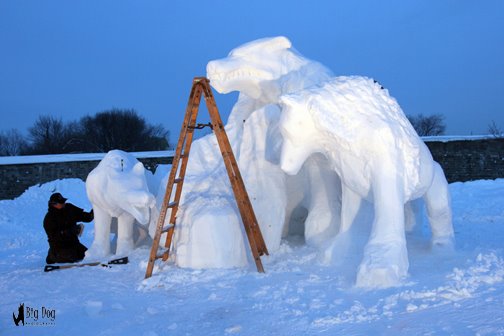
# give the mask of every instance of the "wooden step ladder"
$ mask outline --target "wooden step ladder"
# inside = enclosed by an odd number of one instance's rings
[[[177,213],[189,157],[190,148],[193,140],[194,130],[203,128],[207,126],[211,127],[216,136],[242,220],[247,235],[251,250],[258,272],[265,273],[260,257],[268,252],[237,164],[220,116],[207,77],[195,77],[193,83],[182,127],[176,149],[156,229],[146,271],[145,278],[151,277],[156,259],[166,261],[169,257],[170,249],[175,228]],[[208,124],[196,124],[196,121],[202,93],[212,122]],[[167,233],[163,252],[158,253],[160,240],[163,233]],[[169,224],[165,228],[164,224],[168,210],[171,209]],[[173,188],[176,183],[176,188],[173,201],[171,201]]]

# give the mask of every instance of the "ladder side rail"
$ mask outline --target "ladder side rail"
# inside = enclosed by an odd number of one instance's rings
[[[163,208],[168,206],[170,202],[172,192],[174,183],[176,177],[179,172],[179,165],[181,158],[184,163],[184,159],[186,159],[187,155],[183,155],[182,151],[186,152],[188,131],[189,126],[191,125],[192,115],[195,108],[197,109],[199,105],[199,99],[194,99],[202,93],[193,86],[190,95],[182,127],[180,133],[178,142],[174,158],[172,162],[172,167],[167,184],[166,192],[163,201]],[[197,103],[195,106],[195,102]],[[173,214],[173,208],[172,211]]]
[[[193,126],[195,126],[202,93],[201,86],[199,85],[194,85],[195,91],[192,101],[189,120],[188,121],[186,131],[186,139],[185,144],[184,153],[180,167],[178,178],[181,179],[177,186],[174,200],[178,203],[178,202],[180,199],[185,176],[188,163],[189,155],[193,140],[194,132]],[[175,217],[177,216],[172,215],[170,219],[170,224],[175,224]],[[178,210],[178,204],[174,207]],[[174,213],[172,210],[172,214]]]
[[[224,161],[229,160],[229,166],[233,175],[243,187],[243,190],[238,192],[236,196],[238,202],[238,199],[244,199],[243,202],[248,216],[247,217],[250,221],[251,227],[257,242],[259,243],[259,250],[267,255],[269,255],[267,248],[260,230],[260,227],[256,217],[243,180],[237,163],[233,153],[232,148],[225,132],[223,129],[223,124],[218,111],[209,83],[208,79],[204,78],[205,88],[205,96],[209,98],[206,101],[210,115],[216,116],[216,125],[220,125],[216,129],[223,132],[222,133],[225,138],[225,143],[227,143],[227,147],[225,151],[222,151]],[[228,174],[231,172],[228,168]]]
[[[149,261],[147,266],[145,278],[151,277],[153,271],[154,263],[157,257],[157,252],[159,245],[159,243],[167,213],[169,201],[171,197],[171,191],[173,188],[175,177],[177,171],[177,167],[178,159],[174,158],[172,162],[172,166],[169,178],[167,183],[166,190],[156,227],[155,235],[153,239],[153,242],[150,253]]]
[[[194,86],[191,91],[186,112],[180,133],[169,177],[166,187],[162,205],[158,220],[148,263],[146,271],[145,278],[149,278],[152,274],[154,263],[157,258],[157,251],[159,247],[159,243],[167,213],[168,207],[171,197],[173,186],[178,169],[179,163],[186,140],[187,132],[191,118],[191,114],[194,109],[192,105],[196,91]]]
[[[244,207],[246,214],[248,220],[256,241],[260,255],[264,254],[269,255],[267,248],[262,235],[260,229],[253,207],[247,192],[246,187],[241,175],[236,159],[227,153],[223,153],[223,157],[225,161],[228,160],[229,162],[228,164],[230,168],[227,173],[231,174],[230,178],[236,179],[239,185],[243,185],[243,189],[240,188],[235,192],[237,201],[242,203]],[[230,146],[227,147],[230,152],[232,150]]]
[[[184,153],[178,177],[182,179],[177,185],[175,193],[174,200],[176,203],[171,213],[169,223],[174,224],[167,233],[165,244],[164,246],[168,249],[166,254],[162,257],[165,262],[169,256],[170,247],[172,243],[172,239],[176,222],[176,217],[180,202],[186,171],[188,165],[189,155],[193,140],[194,132],[194,126],[195,128],[202,91],[201,85],[197,85],[193,84],[195,91],[192,101],[192,106],[188,125]]]
[[[230,155],[227,155],[228,157],[225,161],[226,168],[231,184],[236,201],[249,243],[254,261],[259,272],[264,273],[264,269],[261,261],[259,257],[260,254],[258,248],[255,235],[254,234],[251,227],[250,222],[251,221],[249,213],[246,209],[249,205],[240,197],[241,191],[237,177],[233,170],[231,162],[228,159]],[[215,131],[220,146],[223,142],[222,135],[220,131]],[[223,154],[226,150],[223,144],[221,150]]]
[[[250,226],[251,232],[257,245],[257,248],[260,255],[264,254],[269,255],[267,248],[260,230],[260,227],[256,218],[251,201],[246,190],[246,187],[244,183],[240,173],[237,165],[236,160],[229,159],[230,155],[226,155],[225,160],[229,160],[228,164],[230,168],[228,172],[230,175],[230,179],[236,180],[237,187],[234,191],[236,200],[239,206],[243,207],[244,214],[247,221],[247,225]],[[238,187],[243,184],[243,188]]]
[[[205,83],[205,98],[207,106],[212,122],[214,131],[216,135],[218,142],[226,167],[232,187],[242,219],[257,268],[259,272],[264,273],[264,270],[260,259],[256,241],[256,235],[253,233],[250,222],[250,211],[245,210],[248,208],[253,209],[249,199],[241,197],[246,191],[241,175],[237,166],[235,157],[224,129],[222,121],[220,117],[210,88],[207,80]]]

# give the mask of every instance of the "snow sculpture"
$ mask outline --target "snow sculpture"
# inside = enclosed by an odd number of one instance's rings
[[[447,183],[441,168],[433,159],[429,151],[407,120],[398,104],[379,84],[365,77],[336,77],[321,85],[282,96],[280,100],[283,108],[279,127],[284,138],[281,157],[281,167],[287,173],[296,174],[307,159],[314,153],[322,153],[329,161],[332,168],[341,178],[343,189],[342,208],[351,207],[356,195],[374,203],[374,219],[369,240],[365,248],[364,255],[357,274],[357,286],[370,287],[385,287],[398,284],[407,273],[408,263],[405,234],[404,203],[423,196],[426,202],[434,243],[450,243],[453,236],[450,202]],[[343,211],[339,235],[344,234],[352,223],[353,211]],[[344,196],[350,192],[350,199]]]
[[[142,225],[149,223],[150,211],[155,204],[155,197],[148,191],[145,173],[145,169],[141,162],[128,153],[118,150],[110,150],[94,170],[90,172],[86,180],[86,191],[94,211],[95,235],[91,248],[86,253],[87,257],[102,257],[110,254],[110,229],[113,218],[117,218],[118,230],[116,255],[127,255],[134,247],[134,228],[135,220]]]
[[[225,58],[207,63],[207,75],[212,85],[220,94],[238,90],[240,95],[229,117],[226,129],[269,251],[274,252],[279,246],[282,237],[289,229],[304,234],[306,242],[317,247],[325,262],[330,262],[353,242],[347,232],[356,223],[371,222],[372,211],[362,216],[363,199],[373,202],[376,213],[372,233],[358,272],[357,285],[366,287],[389,286],[398,283],[407,272],[408,264],[404,234],[405,222],[411,225],[417,203],[406,202],[424,196],[435,243],[450,243],[453,235],[447,185],[441,169],[432,159],[428,150],[416,134],[393,98],[377,84],[368,79],[339,77],[335,79],[327,68],[298,54],[284,36],[253,41],[236,48]],[[247,264],[248,246],[215,137],[211,134],[193,143],[175,233],[175,261],[179,266],[197,268],[243,266]],[[316,118],[309,115],[295,119],[290,115],[308,113],[289,106],[291,100],[309,103],[313,94],[320,108]],[[158,195],[158,206],[163,198],[167,176]],[[396,185],[392,197],[388,197],[386,187]],[[322,126],[335,129],[333,135]],[[338,87],[338,79],[346,84]]]
[[[338,204],[337,200],[340,194],[332,188],[326,193],[324,180],[337,182],[338,178],[332,171],[320,169],[315,160],[326,160],[322,157],[309,162],[297,178],[288,176],[279,167],[281,136],[278,127],[280,112],[278,102],[280,95],[302,89],[331,78],[331,72],[319,63],[304,58],[293,49],[289,40],[283,37],[258,40],[234,49],[227,58],[210,62],[207,67],[208,77],[213,87],[222,93],[239,90],[240,96],[229,117],[226,130],[235,154],[267,246],[271,253],[279,247],[284,228],[284,222],[288,222],[299,204],[307,209],[306,234],[308,242],[316,241],[326,234],[335,234],[335,222],[339,221],[339,211],[329,203]],[[179,225],[175,235],[175,262],[183,267],[222,267],[243,266],[247,264],[248,244],[244,235],[229,182],[215,138],[212,134],[193,142],[177,223]],[[162,187],[157,204],[161,203],[164,192]],[[310,183],[310,178],[317,179],[320,183]]]

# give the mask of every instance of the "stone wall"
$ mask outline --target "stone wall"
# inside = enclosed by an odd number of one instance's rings
[[[504,178],[504,138],[488,138],[490,139],[445,141],[426,140],[425,143],[429,148],[434,158],[443,168],[448,182],[477,180],[482,179],[489,179]]]
[[[19,196],[28,188],[35,185],[59,179],[70,178],[78,178],[84,181],[91,170],[97,166],[101,159],[95,160],[52,162],[4,164],[0,164],[0,199],[12,199]],[[170,164],[172,161],[172,156],[164,157],[150,157],[146,158],[138,157],[136,158],[143,163],[145,167],[153,172],[159,164]]]
[[[443,138],[425,138],[424,140],[436,161],[440,163],[449,182],[487,179],[504,178],[504,138],[496,139],[486,138],[474,140],[439,140]],[[0,159],[0,199],[12,199],[20,195],[31,186],[62,178],[78,178],[85,180],[89,172],[96,167],[101,158],[90,160],[55,162],[25,163],[26,159],[21,163],[3,163]],[[170,164],[173,156],[153,156],[143,157],[139,152],[136,156],[149,170],[154,172],[158,164]]]

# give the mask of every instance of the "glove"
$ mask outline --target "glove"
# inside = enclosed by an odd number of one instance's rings
[[[79,229],[78,237],[81,237],[83,233],[85,227],[84,224],[80,223],[78,224],[80,231]]]

